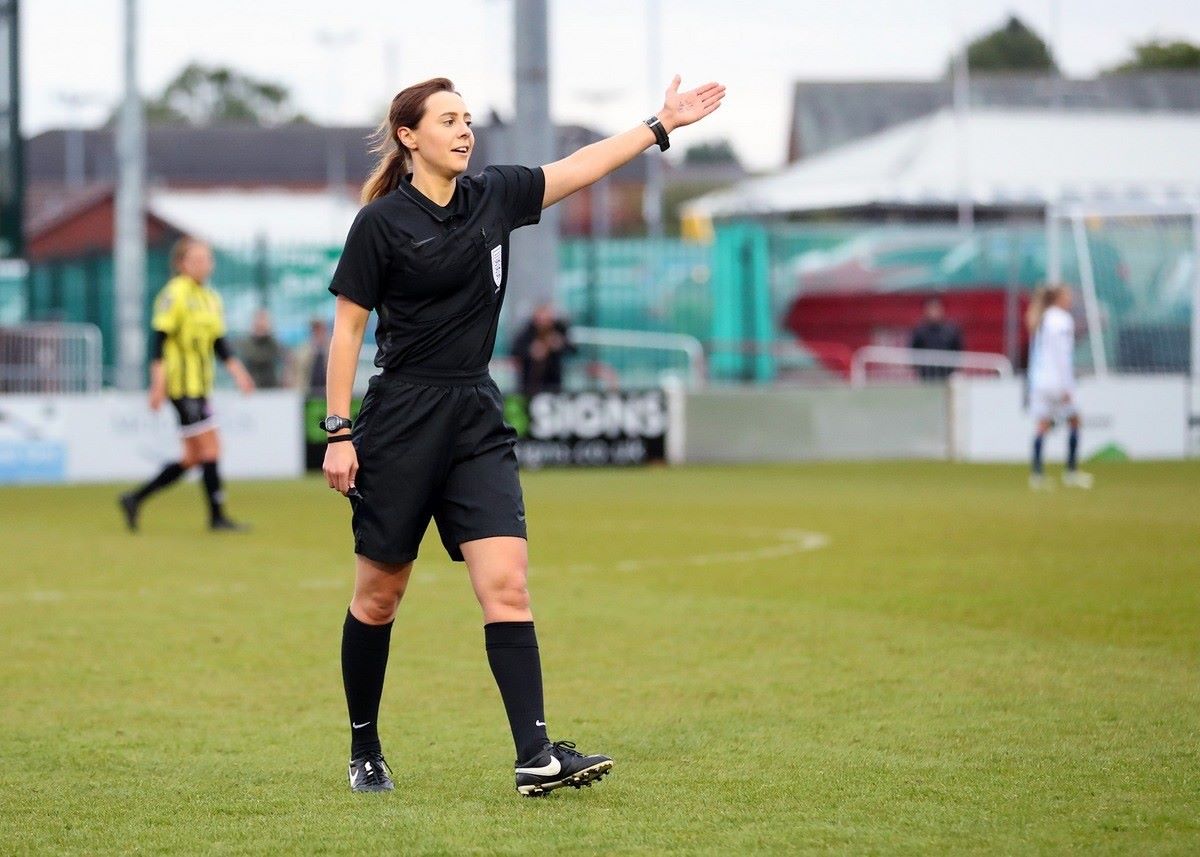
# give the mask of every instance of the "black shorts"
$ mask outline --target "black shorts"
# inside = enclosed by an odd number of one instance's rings
[[[184,397],[170,400],[177,413],[180,426],[180,432],[183,437],[192,437],[214,429],[217,424],[207,397]]]
[[[351,496],[355,552],[377,562],[406,563],[415,559],[431,518],[435,521],[444,546],[452,561],[463,561],[460,544],[477,539],[500,536],[527,537],[524,507],[515,452],[516,432],[503,421],[503,399],[494,382],[484,371],[456,381],[390,372],[372,377],[352,433],[360,465],[355,482],[359,497]]]

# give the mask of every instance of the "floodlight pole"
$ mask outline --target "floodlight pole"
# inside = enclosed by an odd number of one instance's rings
[[[1059,283],[1062,279],[1061,256],[1060,214],[1056,205],[1048,204],[1046,211],[1046,237],[1047,254],[1046,283]]]
[[[24,147],[21,132],[21,74],[20,3],[16,0],[0,1],[0,53],[6,54],[6,67],[0,68],[0,154],[0,172],[10,171],[7,177],[9,185],[7,194],[0,193],[0,260],[9,256],[19,259],[25,254],[23,220],[25,193]],[[25,293],[27,301],[29,296],[27,283]]]
[[[1061,109],[1063,105],[1063,95],[1064,91],[1062,70],[1058,65],[1060,53],[1061,37],[1061,5],[1059,0],[1050,0],[1050,52],[1056,66],[1052,75],[1051,84],[1052,89],[1051,106],[1055,109]]]
[[[114,264],[116,276],[117,386],[128,391],[143,387],[146,337],[144,318],[146,263],[146,243],[144,209],[144,162],[143,109],[137,83],[137,0],[124,0],[124,95],[118,124],[116,145],[118,162],[114,232]]]
[[[643,214],[648,236],[652,238],[661,238],[663,234],[662,202],[663,180],[661,152],[651,151],[644,158],[646,173],[646,181],[643,193]],[[659,0],[646,0],[646,21],[647,79],[652,111],[659,106],[655,100],[658,96],[661,79],[659,55],[661,51],[661,8]]]
[[[1200,391],[1200,205],[1192,211],[1192,233],[1193,243],[1191,327],[1190,333],[1191,359],[1190,371],[1193,391]],[[1200,411],[1200,402],[1193,402],[1194,410]]]
[[[513,4],[514,30],[515,120],[511,131],[513,163],[534,167],[549,163],[557,158],[557,143],[550,113],[547,0],[516,0]],[[524,321],[536,305],[554,300],[557,269],[559,226],[558,206],[543,210],[539,225],[515,232],[510,240],[510,258],[508,262],[509,305],[517,320]]]
[[[970,86],[969,81],[968,44],[959,27],[960,48],[955,57],[953,65],[953,108],[956,132],[958,179],[958,226],[964,231],[970,231],[974,224],[969,137]]]

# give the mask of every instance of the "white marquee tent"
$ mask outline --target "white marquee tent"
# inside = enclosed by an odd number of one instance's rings
[[[1049,206],[1078,202],[1200,206],[1200,115],[1172,113],[1097,112],[979,108],[968,112],[961,126],[952,110],[944,110],[799,162],[774,175],[754,178],[693,200],[684,207],[684,217],[709,219],[752,216],[786,217],[808,213],[879,209],[891,210],[954,209],[964,198],[976,207],[1040,211]]]

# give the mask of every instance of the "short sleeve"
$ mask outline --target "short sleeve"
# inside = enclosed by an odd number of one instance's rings
[[[161,289],[154,302],[153,313],[151,324],[152,329],[169,335],[174,334],[180,327],[180,315],[183,309],[183,304],[172,285],[169,283]]]
[[[388,263],[388,247],[382,216],[376,208],[368,206],[360,210],[349,230],[343,250],[335,270],[329,289],[334,294],[344,296],[366,309],[375,309],[378,304]]]
[[[530,168],[522,166],[490,166],[485,169],[485,173],[489,174],[489,180],[495,180],[500,190],[502,204],[510,230],[538,223],[540,219],[545,188],[545,176],[541,167]]]
[[[225,323],[222,298],[216,291],[212,289],[213,323],[213,333],[214,339],[225,336],[227,331]]]

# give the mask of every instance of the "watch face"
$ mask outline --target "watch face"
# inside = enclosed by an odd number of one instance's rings
[[[328,432],[332,432],[337,430],[339,426],[339,418],[335,416],[327,416],[324,421],[323,424],[324,429]]]

